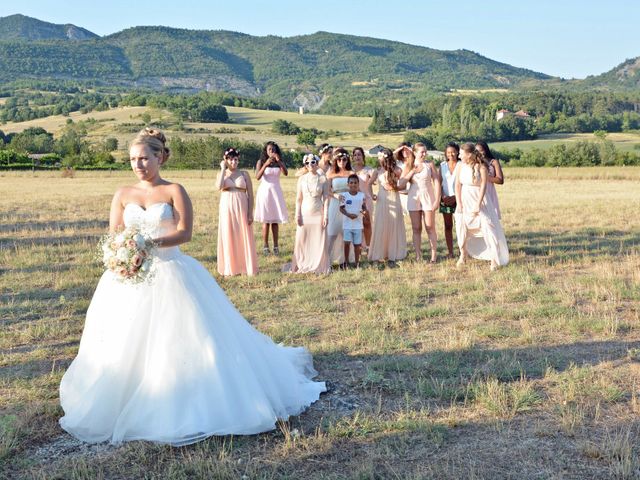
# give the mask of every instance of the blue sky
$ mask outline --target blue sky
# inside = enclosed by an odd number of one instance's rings
[[[640,3],[636,0],[609,0],[605,2],[586,0],[486,0],[482,1],[460,0],[439,1],[427,0],[333,0],[310,2],[303,0],[228,0],[220,1],[110,0],[96,3],[85,0],[22,0],[20,4],[3,0],[0,6],[0,17],[20,13],[53,23],[72,23],[104,36],[137,25],[161,25],[192,29],[231,30],[254,35],[294,36],[313,33],[319,30],[387,39],[444,50],[468,49],[495,60],[565,78],[581,78],[606,72],[628,58],[640,56]]]

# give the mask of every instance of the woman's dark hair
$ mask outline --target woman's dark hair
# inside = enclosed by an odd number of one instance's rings
[[[378,154],[381,161],[381,165],[387,174],[387,182],[391,185],[394,190],[398,191],[398,182],[399,178],[395,171],[397,165],[392,151],[387,148],[382,149]]]
[[[352,170],[350,156],[347,150],[341,147],[339,147],[333,150],[333,169],[334,173],[340,173],[340,168],[338,164],[338,159],[345,157],[347,158],[347,162],[344,168],[347,172]]]
[[[486,163],[490,163],[493,158],[494,158],[492,153],[489,148],[486,142],[482,141],[478,141],[475,145],[475,148]],[[480,149],[477,147],[481,147]]]
[[[447,148],[454,148],[459,155],[460,149],[459,145],[455,142],[450,142],[446,145],[445,149],[445,153]]]
[[[352,151],[352,158],[356,151],[360,151],[361,152],[363,157],[363,161],[367,162],[366,161],[366,156],[364,151],[362,147],[354,147]]]
[[[232,157],[239,157],[239,153],[238,150],[232,147],[228,148],[224,151],[224,156],[225,158]]]
[[[280,156],[283,161],[282,154],[279,146],[275,142],[271,141],[270,141],[265,144],[263,148],[259,159],[261,162],[265,162],[268,158],[267,150],[268,146],[272,146],[273,150]]]

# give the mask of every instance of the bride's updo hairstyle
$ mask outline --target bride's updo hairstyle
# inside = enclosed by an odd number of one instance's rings
[[[161,160],[161,164],[164,164],[168,159],[170,155],[170,150],[166,146],[166,138],[163,132],[154,128],[146,127],[139,132],[130,145],[145,145]]]

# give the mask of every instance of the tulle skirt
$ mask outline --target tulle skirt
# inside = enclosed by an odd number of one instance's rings
[[[162,250],[162,258],[156,262],[154,279],[149,284],[127,285],[119,282],[107,271],[100,280],[89,308],[78,354],[63,377],[60,387],[60,401],[65,414],[59,424],[75,437],[87,442],[109,441],[113,443],[141,439],[177,445],[190,444],[211,435],[253,434],[273,429],[277,420],[301,413],[326,390],[324,383],[309,380],[316,375],[310,354],[304,349],[277,345],[268,337],[255,330],[240,314],[205,268],[192,258],[173,248]]]

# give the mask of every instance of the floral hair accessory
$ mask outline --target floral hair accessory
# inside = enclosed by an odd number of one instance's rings
[[[318,151],[320,152],[318,153],[323,154],[333,149],[333,146],[329,144],[327,144]]]
[[[235,157],[239,156],[239,152],[234,148],[231,147],[231,148],[226,149],[224,152],[224,156],[227,157]]]

